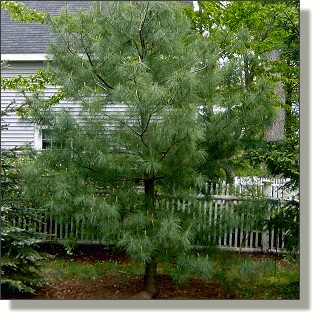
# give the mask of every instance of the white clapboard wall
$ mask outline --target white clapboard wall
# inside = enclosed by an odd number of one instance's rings
[[[42,150],[42,135],[41,128],[29,122],[23,121],[15,112],[11,112],[1,118],[1,124],[6,126],[6,130],[2,130],[1,135],[1,148],[10,148],[19,147],[28,144],[37,150]],[[45,66],[40,62],[12,62],[9,67],[3,69],[1,77],[4,78],[8,78],[15,77],[20,74],[23,77],[27,77],[35,73],[35,71],[40,70]],[[12,90],[1,90],[1,111],[5,110],[9,105],[12,107],[17,107],[24,103],[25,100],[22,94]],[[80,105],[68,100],[61,100],[58,105],[54,106],[54,110],[58,112],[58,111],[63,109],[71,111],[75,116],[79,113]],[[122,112],[127,108],[123,105],[115,104],[108,104],[105,109],[106,113],[111,114]],[[44,92],[44,97],[49,97],[56,93],[58,89],[50,85]]]

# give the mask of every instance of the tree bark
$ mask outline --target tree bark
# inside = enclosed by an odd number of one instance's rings
[[[223,170],[225,171],[226,175],[226,180],[227,184],[232,184],[234,183],[235,173],[233,166],[227,163],[223,165]]]
[[[154,298],[157,296],[158,292],[158,288],[156,276],[157,274],[157,264],[154,258],[150,262],[146,263],[144,278],[144,291],[145,291],[151,294],[152,298]]]
[[[157,272],[157,264],[155,258],[153,257],[150,261],[146,263],[144,278],[144,291],[150,293],[152,298],[156,297],[158,293],[158,289],[156,276]],[[155,213],[155,203],[154,178],[149,178],[145,177],[144,183],[145,191],[145,206],[146,210],[153,214]]]
[[[145,200],[145,207],[147,211],[154,213],[155,209],[155,201],[154,182],[154,178],[145,178],[144,181]]]
[[[264,140],[268,141],[272,141],[283,140],[285,137],[285,111],[284,109],[279,107],[277,111],[278,115],[278,119],[269,127],[265,128]],[[286,94],[283,87],[283,83],[279,82],[277,84],[276,82],[277,88],[275,89],[275,93],[279,95],[278,100],[280,102],[285,103],[285,94]],[[280,60],[279,56],[279,52],[276,50],[272,51],[265,54],[265,59],[272,61],[276,61]],[[282,75],[278,73],[277,76],[278,76]]]

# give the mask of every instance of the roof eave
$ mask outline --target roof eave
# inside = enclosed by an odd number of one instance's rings
[[[48,60],[48,55],[44,54],[1,54],[1,61],[44,61]]]

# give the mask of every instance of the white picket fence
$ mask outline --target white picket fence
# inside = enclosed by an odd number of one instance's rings
[[[260,230],[254,229],[255,217],[250,211],[238,213],[237,210],[243,202],[256,198],[257,204],[267,197],[276,200],[276,210],[279,210],[282,202],[290,199],[298,194],[289,193],[281,188],[287,180],[276,179],[270,180],[263,179],[247,180],[235,179],[235,183],[231,186],[224,183],[215,186],[207,184],[202,192],[197,195],[188,197],[188,200],[183,200],[179,198],[167,197],[161,197],[157,202],[157,207],[175,211],[179,210],[187,214],[191,214],[201,221],[198,226],[198,232],[194,242],[194,246],[216,246],[222,249],[229,249],[239,251],[262,251],[266,252],[284,249],[284,238],[285,230],[280,230],[276,235],[274,231]],[[71,238],[75,239],[80,243],[95,243],[100,242],[93,234],[90,238],[85,232],[85,220],[71,221],[68,223],[63,223],[57,219],[42,217],[37,221],[32,221],[33,229],[38,232],[47,234],[46,240],[59,242],[70,241]],[[15,226],[20,227],[27,228],[29,222],[25,220],[15,221]],[[228,225],[228,219],[232,220],[234,215],[237,219],[236,225]],[[270,212],[265,212],[267,218]]]

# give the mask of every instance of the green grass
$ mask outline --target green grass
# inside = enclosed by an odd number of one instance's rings
[[[280,260],[275,261],[274,257],[258,259],[255,259],[249,256],[242,256],[238,253],[230,252],[227,253],[223,252],[215,254],[213,279],[218,280],[223,288],[231,293],[236,290],[240,291],[243,296],[250,299],[299,299],[299,264],[298,260],[293,260],[289,262],[280,262]]]
[[[201,253],[209,256],[212,263],[212,280],[219,282],[221,288],[227,291],[231,294],[236,291],[241,293],[245,297],[251,299],[299,299],[299,264],[298,260],[285,261],[278,259],[275,261],[274,257],[266,258],[255,258],[249,255],[245,255],[233,252],[210,251]],[[77,262],[72,260],[65,260],[57,259],[45,261],[43,266],[44,274],[50,281],[61,281],[74,279],[87,280],[93,280],[101,278],[107,275],[113,275],[129,279],[135,277],[144,273],[144,265],[138,261],[134,261],[130,263],[120,263],[111,260],[92,264],[88,262]],[[168,263],[159,264],[158,273],[173,274],[173,267]]]
[[[57,260],[47,260],[44,264],[42,269],[46,278],[50,281],[58,280],[58,281],[79,279],[84,280],[93,280],[98,279],[103,277],[107,274],[116,274],[120,276],[133,276],[144,273],[143,264],[139,262],[135,262],[128,264],[120,264],[115,261],[97,262],[99,263],[92,264],[88,262],[79,262],[71,260],[55,259]]]

